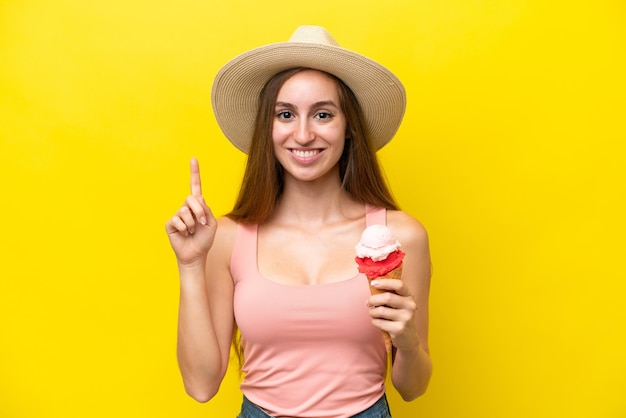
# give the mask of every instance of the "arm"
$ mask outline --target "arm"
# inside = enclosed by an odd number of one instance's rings
[[[431,267],[427,233],[422,225],[414,219],[404,213],[389,211],[388,216],[388,225],[402,245],[405,255],[402,280],[381,280],[376,287],[390,292],[370,297],[371,313],[374,324],[391,335],[393,344],[392,382],[404,400],[409,401],[421,396],[426,390],[432,373],[432,366],[428,345],[428,300],[430,285]]]
[[[232,227],[224,224],[232,221],[225,218],[219,220],[219,226],[214,243],[206,259],[193,266],[179,266],[181,286],[178,325],[177,355],[179,366],[187,393],[199,402],[206,402],[216,394],[227,370],[234,322],[233,315],[233,284],[228,265]]]
[[[227,219],[216,221],[201,195],[198,162],[192,159],[192,192],[178,212],[165,226],[173,249],[176,254],[180,276],[180,304],[179,308],[177,353],[179,366],[187,393],[200,402],[206,402],[216,394],[226,371],[229,359],[230,344],[234,322],[232,305],[233,285],[229,270],[230,252],[235,223]]]

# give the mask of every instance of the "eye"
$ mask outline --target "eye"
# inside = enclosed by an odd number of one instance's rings
[[[321,119],[328,119],[332,118],[332,114],[331,114],[327,112],[319,112],[318,114],[317,112],[316,118]]]
[[[276,117],[280,119],[289,119],[293,117],[293,114],[289,111],[282,111],[277,113]]]

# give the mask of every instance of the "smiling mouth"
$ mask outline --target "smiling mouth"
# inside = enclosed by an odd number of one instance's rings
[[[322,152],[320,149],[309,150],[305,150],[291,149],[291,153],[300,158],[309,158],[317,155]]]

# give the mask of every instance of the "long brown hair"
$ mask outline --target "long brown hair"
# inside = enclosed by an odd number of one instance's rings
[[[284,83],[292,76],[309,68],[292,68],[278,73],[268,80],[260,94],[258,109],[246,167],[239,194],[233,209],[227,216],[238,222],[253,224],[260,224],[270,218],[277,202],[284,190],[284,170],[275,157],[271,136],[277,95]],[[373,147],[368,140],[361,109],[357,99],[348,86],[332,74],[325,73],[337,82],[341,109],[345,115],[349,132],[339,164],[342,187],[355,200],[362,203],[393,210],[398,208],[383,176]]]

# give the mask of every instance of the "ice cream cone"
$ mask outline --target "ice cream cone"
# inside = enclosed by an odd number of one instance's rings
[[[403,268],[401,266],[390,271],[386,274],[382,276],[372,277],[368,277],[368,281],[370,289],[372,295],[384,293],[387,291],[385,290],[377,289],[371,285],[371,281],[377,279],[394,279],[401,280],[402,272]],[[386,350],[389,353],[391,353],[392,344],[390,335],[386,332],[382,331],[383,336]]]
[[[370,290],[372,295],[386,292],[386,290],[381,290],[371,286],[371,281],[377,279],[395,279],[400,280],[402,275],[402,273],[403,268],[399,267],[392,270],[385,275],[381,276],[373,277],[368,277],[368,281],[370,282]]]
[[[405,254],[400,249],[400,244],[393,236],[392,232],[384,225],[375,224],[367,227],[362,234],[361,239],[355,248],[357,257],[355,259],[358,265],[358,270],[366,276],[370,287],[370,291],[372,295],[383,293],[387,291],[377,289],[371,285],[371,281],[375,279],[394,279],[401,280],[402,272],[402,261]],[[385,346],[387,352],[391,354],[392,344],[390,335],[382,330]]]

